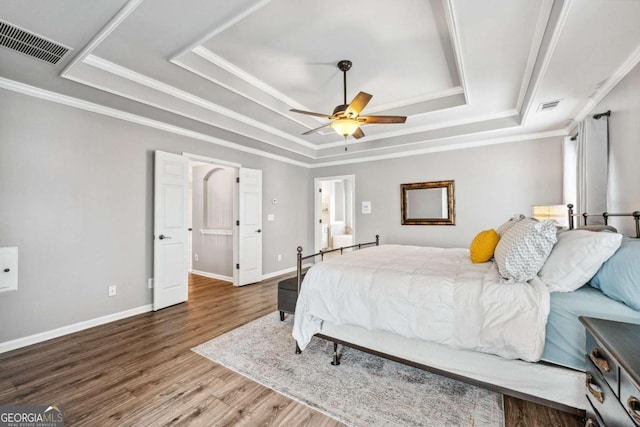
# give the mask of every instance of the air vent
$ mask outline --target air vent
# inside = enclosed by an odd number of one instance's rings
[[[0,46],[5,47],[37,59],[45,61],[56,65],[60,60],[70,49],[66,47],[48,40],[42,37],[24,30],[18,27],[0,20]]]
[[[559,105],[560,101],[561,100],[555,100],[557,101],[553,101],[540,104],[538,111],[546,111],[554,109]]]

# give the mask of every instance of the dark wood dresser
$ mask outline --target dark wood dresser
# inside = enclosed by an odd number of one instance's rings
[[[586,394],[588,399],[586,427],[605,426],[609,427],[624,426],[640,426],[640,325],[586,317],[579,317],[586,329]]]

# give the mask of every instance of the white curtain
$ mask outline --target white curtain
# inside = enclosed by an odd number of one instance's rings
[[[576,213],[595,213],[599,214],[607,211],[608,158],[608,116],[603,116],[597,120],[590,116],[579,123],[576,145]],[[603,218],[594,217],[589,219],[589,223],[603,223]]]

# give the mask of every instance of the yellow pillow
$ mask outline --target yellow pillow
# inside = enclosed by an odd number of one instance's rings
[[[500,238],[499,234],[493,229],[481,231],[478,235],[477,234],[471,243],[470,248],[470,257],[473,263],[483,263],[489,261],[494,256],[494,252]]]

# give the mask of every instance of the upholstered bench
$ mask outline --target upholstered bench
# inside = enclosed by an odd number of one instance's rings
[[[298,290],[297,277],[292,277],[278,282],[278,309],[280,313],[280,320],[284,321],[285,313],[294,314],[298,295]],[[301,277],[304,278],[304,273]]]

